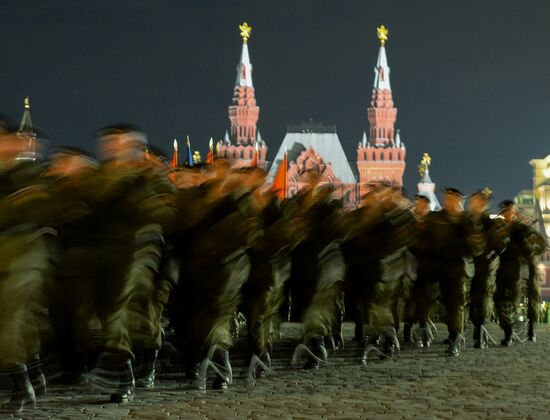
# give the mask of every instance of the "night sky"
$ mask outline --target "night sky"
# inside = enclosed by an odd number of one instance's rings
[[[95,150],[94,130],[113,122],[135,122],[148,133],[150,141],[170,153],[172,140],[189,134],[194,148],[205,152],[210,137],[222,138],[229,125],[227,108],[231,101],[241,43],[237,28],[245,19],[254,29],[249,43],[256,97],[261,110],[258,126],[273,158],[286,131],[286,125],[311,118],[327,124],[335,124],[349,160],[356,161],[356,147],[368,125],[366,110],[369,105],[379,44],[375,28],[384,23],[390,31],[387,49],[394,101],[398,109],[397,126],[408,149],[405,188],[416,192],[417,166],[424,151],[432,155],[431,177],[439,186],[452,185],[469,192],[489,185],[499,201],[533,185],[529,159],[546,157],[550,152],[550,2],[546,0],[457,0],[347,1],[129,0],[82,1],[74,0],[2,0],[0,4],[0,112],[18,121],[23,110],[23,97],[30,96],[33,122],[46,132],[52,145],[72,145]]]

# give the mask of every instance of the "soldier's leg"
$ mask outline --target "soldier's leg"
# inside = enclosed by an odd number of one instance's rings
[[[5,408],[20,411],[26,406],[34,406],[35,400],[35,393],[29,377],[26,364],[34,361],[40,349],[38,329],[32,312],[33,300],[41,281],[40,273],[30,270],[25,272],[17,269],[17,271],[0,276],[0,299],[2,303],[0,307],[0,372],[8,374],[13,384],[11,397]]]
[[[457,264],[456,266],[449,266],[445,276],[445,280],[440,283],[443,304],[446,310],[447,325],[449,334],[449,344],[448,353],[454,356],[458,356],[461,343],[464,326],[464,309],[466,302],[466,279],[462,265]]]
[[[384,351],[387,356],[391,356],[400,349],[394,326],[394,318],[392,312],[392,306],[395,295],[395,291],[399,284],[399,279],[384,276],[381,281],[377,282],[373,295],[371,297],[371,304],[369,308],[369,330],[376,331],[382,336],[384,347]]]
[[[103,333],[103,351],[98,362],[99,367],[104,368],[112,374],[118,376],[119,386],[111,396],[111,402],[117,403],[126,402],[132,399],[135,391],[135,379],[133,374],[132,363],[135,359],[130,333],[130,325],[132,321],[132,312],[129,305],[134,291],[134,276],[130,275],[129,269],[131,265],[128,258],[132,255],[131,247],[115,247],[111,248],[105,246],[102,251],[102,264],[98,279],[97,314],[101,322]]]
[[[469,317],[474,327],[473,337],[474,343],[474,347],[480,347],[480,331],[483,320],[482,312],[484,303],[484,295],[483,291],[484,287],[484,278],[476,272],[476,274],[472,280],[469,298]]]
[[[437,302],[440,293],[439,289],[439,285],[437,282],[429,281],[425,278],[419,277],[415,283],[413,289],[413,296],[415,311],[414,316],[422,330],[422,334],[421,341],[417,344],[424,346],[430,346],[433,339],[433,336],[428,326],[428,323],[430,312]]]
[[[501,327],[504,333],[504,337],[500,344],[507,346],[512,345],[513,325],[520,296],[520,267],[517,261],[506,260],[501,262],[496,274],[496,288],[494,300],[496,313]]]
[[[529,274],[527,280],[526,289],[527,287],[526,293],[528,300],[528,310],[527,314],[529,322],[528,340],[534,342],[536,341],[536,337],[535,326],[538,321],[540,311],[541,297],[541,293],[538,272],[535,261],[530,261],[528,265],[529,269]]]

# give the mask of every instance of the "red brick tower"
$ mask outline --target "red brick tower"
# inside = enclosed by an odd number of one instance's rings
[[[387,62],[385,44],[389,31],[382,25],[377,31],[381,44],[375,71],[375,77],[372,95],[371,105],[368,109],[369,132],[368,139],[365,133],[357,151],[357,165],[359,174],[360,196],[364,195],[373,183],[388,182],[400,188],[403,184],[402,180],[405,168],[405,160],[406,152],[404,144],[400,139],[399,131],[394,128],[397,117],[397,109],[394,105],[390,83],[390,69]]]
[[[236,167],[250,166],[254,161],[255,154],[258,153],[257,163],[259,167],[266,167],[267,148],[257,129],[257,125],[260,109],[257,105],[252,80],[252,65],[249,58],[248,43],[252,29],[246,22],[239,26],[241,36],[243,40],[241,59],[237,66],[237,75],[232,104],[228,109],[230,122],[230,135],[226,135],[224,142],[219,146],[219,156],[228,160]],[[258,142],[258,148],[255,147]]]

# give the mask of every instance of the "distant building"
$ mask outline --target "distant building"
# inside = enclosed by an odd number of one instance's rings
[[[516,203],[516,207],[523,215],[527,216],[530,220],[535,220],[537,216],[536,211],[534,194],[532,189],[524,189],[519,192],[514,198],[514,202]]]
[[[236,167],[245,167],[255,164],[259,167],[267,168],[266,158],[268,149],[257,128],[257,122],[259,118],[260,109],[256,102],[252,78],[252,66],[249,55],[248,42],[252,29],[246,22],[239,27],[243,41],[240,60],[237,66],[237,74],[232,103],[228,109],[230,124],[230,131],[226,133],[223,141],[218,144],[217,148],[219,157],[226,159]]]
[[[398,111],[393,102],[385,45],[388,33],[386,27],[382,26],[377,29],[381,44],[375,69],[375,77],[370,106],[367,110],[368,130],[368,139],[365,131],[357,149],[356,176],[342,148],[335,126],[318,124],[312,121],[296,125],[288,126],[287,132],[272,163],[268,176],[268,182],[272,182],[283,160],[285,149],[288,153],[289,168],[287,174],[287,197],[295,195],[308,184],[312,172],[316,173],[316,178],[320,183],[329,185],[335,189],[337,197],[343,198],[345,207],[355,207],[374,184],[385,182],[402,188],[406,153],[405,144],[401,141],[399,131],[394,129]]]
[[[316,174],[319,185],[327,185],[334,188],[336,197],[343,199],[345,207],[354,207],[357,203],[357,182],[340,142],[336,130],[336,126],[327,126],[312,121],[299,125],[288,125],[286,134],[274,160],[267,178],[268,183],[272,183],[283,159],[284,153],[288,153],[289,168],[287,174],[287,186],[286,197],[292,197],[311,182],[311,172]]]
[[[534,212],[540,233],[546,236],[547,240],[550,235],[550,154],[543,159],[534,159],[529,162],[533,169],[533,184]],[[543,296],[546,300],[550,300],[550,252],[547,251],[541,258],[540,268],[542,273],[541,282]]]
[[[368,140],[365,132],[357,150],[357,167],[359,175],[359,186],[360,196],[364,195],[373,183],[388,182],[396,186],[402,187],[406,153],[405,144],[401,141],[399,130],[394,129],[397,116],[397,109],[394,105],[390,81],[390,69],[388,65],[385,47],[388,33],[386,27],[382,26],[378,28],[378,36],[381,42],[375,72],[375,76],[371,103],[367,111],[369,126]]]

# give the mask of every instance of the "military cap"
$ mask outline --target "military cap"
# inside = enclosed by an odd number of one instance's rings
[[[104,137],[112,135],[122,135],[124,141],[139,141],[147,145],[147,136],[143,133],[139,127],[133,124],[127,123],[119,123],[107,126],[97,131],[96,134],[97,137]]]
[[[499,207],[502,211],[503,210],[507,208],[515,206],[515,202],[513,200],[507,199],[502,201],[499,203]]]
[[[414,198],[416,200],[422,200],[427,202],[430,203],[431,201],[429,197],[423,194],[416,194]]]
[[[465,196],[462,192],[455,188],[451,187],[446,187],[442,190],[445,194],[454,195],[458,196],[462,198],[465,198]]]

